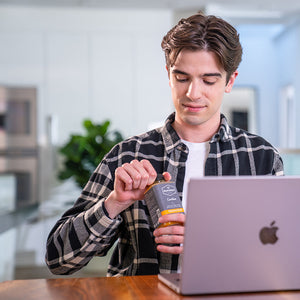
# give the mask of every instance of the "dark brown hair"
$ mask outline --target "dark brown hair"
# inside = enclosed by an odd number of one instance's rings
[[[242,53],[242,48],[239,39],[239,35],[234,27],[222,19],[215,16],[206,16],[200,12],[185,19],[181,19],[178,24],[169,31],[164,37],[161,44],[162,48],[165,53],[166,63],[168,68],[173,66],[180,52],[184,49],[195,51],[198,50],[203,50],[215,53],[220,65],[227,73],[227,80],[238,67],[241,61]]]

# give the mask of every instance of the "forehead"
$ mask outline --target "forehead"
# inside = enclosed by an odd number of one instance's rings
[[[209,72],[214,72],[225,73],[224,69],[221,66],[217,57],[214,52],[203,50],[182,50],[178,55],[174,63],[171,67],[171,69],[179,69],[182,71],[189,73],[195,73],[202,72],[206,73]]]

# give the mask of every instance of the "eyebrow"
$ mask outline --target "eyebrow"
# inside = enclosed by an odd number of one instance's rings
[[[221,73],[215,72],[217,73],[205,73],[200,76],[202,77],[220,77],[220,78],[222,77]],[[188,76],[189,74],[183,71],[176,69],[175,69],[171,71],[173,72],[171,73],[184,75]]]

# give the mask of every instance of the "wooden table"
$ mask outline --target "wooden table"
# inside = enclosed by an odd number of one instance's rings
[[[107,278],[103,277],[95,278],[77,278],[55,279],[16,280],[12,281],[8,281],[0,283],[0,299],[3,300],[77,300],[87,300],[116,299],[120,300],[143,299],[147,300],[152,299],[162,300],[167,299],[175,300],[184,299],[197,299],[218,300],[222,299],[227,300],[283,300],[300,299],[300,292],[263,293],[238,295],[208,296],[202,296],[184,297],[175,293],[163,284],[159,282],[157,276],[133,276],[131,277]]]

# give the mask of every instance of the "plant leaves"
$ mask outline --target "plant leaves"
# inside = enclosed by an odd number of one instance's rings
[[[98,124],[93,123],[90,119],[86,119],[81,123],[85,129],[85,135],[72,134],[66,144],[59,148],[59,152],[63,157],[63,164],[57,175],[58,179],[63,180],[73,177],[78,186],[83,188],[88,181],[92,173],[105,156],[111,149],[115,145],[123,140],[122,134],[118,131],[109,132],[110,122],[108,119]]]

